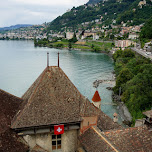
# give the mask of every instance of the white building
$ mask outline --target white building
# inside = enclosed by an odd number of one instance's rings
[[[130,33],[128,39],[135,39],[139,38],[139,34],[135,33]]]

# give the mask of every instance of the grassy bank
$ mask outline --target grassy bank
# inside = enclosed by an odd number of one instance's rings
[[[54,48],[58,48],[63,49],[61,48],[72,49],[87,50],[88,50],[96,52],[106,52],[108,53],[111,49],[113,44],[110,42],[101,42],[91,41],[81,42],[77,41],[76,43],[71,42],[65,39],[53,41],[50,41],[46,39],[42,39],[44,40],[36,40],[34,41],[35,45],[35,46],[46,47]]]

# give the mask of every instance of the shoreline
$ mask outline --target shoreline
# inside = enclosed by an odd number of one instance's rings
[[[107,80],[97,80],[93,82],[93,87],[97,88],[98,87],[100,83],[104,83],[112,85],[106,88],[106,89],[110,91],[112,91],[112,98],[113,104],[114,102],[117,106],[118,114],[121,119],[123,124],[127,126],[131,126],[132,117],[127,107],[124,102],[122,102],[119,96],[115,94],[114,95],[113,88],[115,86],[116,82],[115,76],[113,72],[112,71],[113,77],[115,79]]]
[[[113,91],[112,96],[113,102],[114,102],[118,105],[117,110],[118,108],[119,116],[121,117],[122,121],[125,125],[131,126],[132,117],[127,107],[124,102],[122,102],[119,96],[115,94],[114,93]]]
[[[112,89],[115,86],[116,80],[114,73],[112,71],[114,79],[112,80],[105,80],[106,81],[110,81],[112,83],[113,87],[107,87],[108,90],[112,91],[112,97],[113,103],[114,101],[117,105],[118,113],[122,120],[123,124],[130,126],[131,125],[132,117],[128,109],[124,103],[119,99],[118,100],[118,95],[115,95]],[[107,51],[100,51],[96,52],[90,49],[91,50],[87,49],[83,49],[73,48],[70,49],[66,47],[54,47],[44,46],[48,48],[53,48],[62,50],[66,50],[64,49],[71,51],[69,50],[80,51],[85,51],[98,53],[102,53],[107,55],[113,60],[112,56],[112,52],[111,51],[105,52]],[[101,84],[104,80],[97,80],[93,83],[97,83],[96,82],[100,84],[100,82]],[[97,85],[99,84],[92,84],[96,86]],[[40,46],[34,46],[37,47],[42,47]]]

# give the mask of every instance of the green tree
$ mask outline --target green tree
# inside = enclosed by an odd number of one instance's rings
[[[72,47],[72,45],[70,41],[68,44],[68,48],[71,49]]]
[[[34,38],[34,45],[37,46],[38,44],[35,36]]]
[[[133,74],[128,68],[123,68],[117,78],[116,82],[116,86],[114,88],[115,93],[119,94],[117,93],[119,93],[119,89],[121,86],[123,90],[125,86],[125,85],[129,80],[133,78],[134,75]]]
[[[143,39],[152,39],[152,18],[150,18],[145,24],[142,29],[140,34],[140,38]]]
[[[68,41],[74,43],[78,41],[76,35],[74,31],[74,33],[73,38]]]

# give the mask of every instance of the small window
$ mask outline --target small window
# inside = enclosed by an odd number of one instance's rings
[[[61,139],[61,135],[57,135],[57,139]]]
[[[52,150],[57,150],[61,149],[61,135],[52,135]]]
[[[52,139],[56,139],[56,135],[52,135]]]

